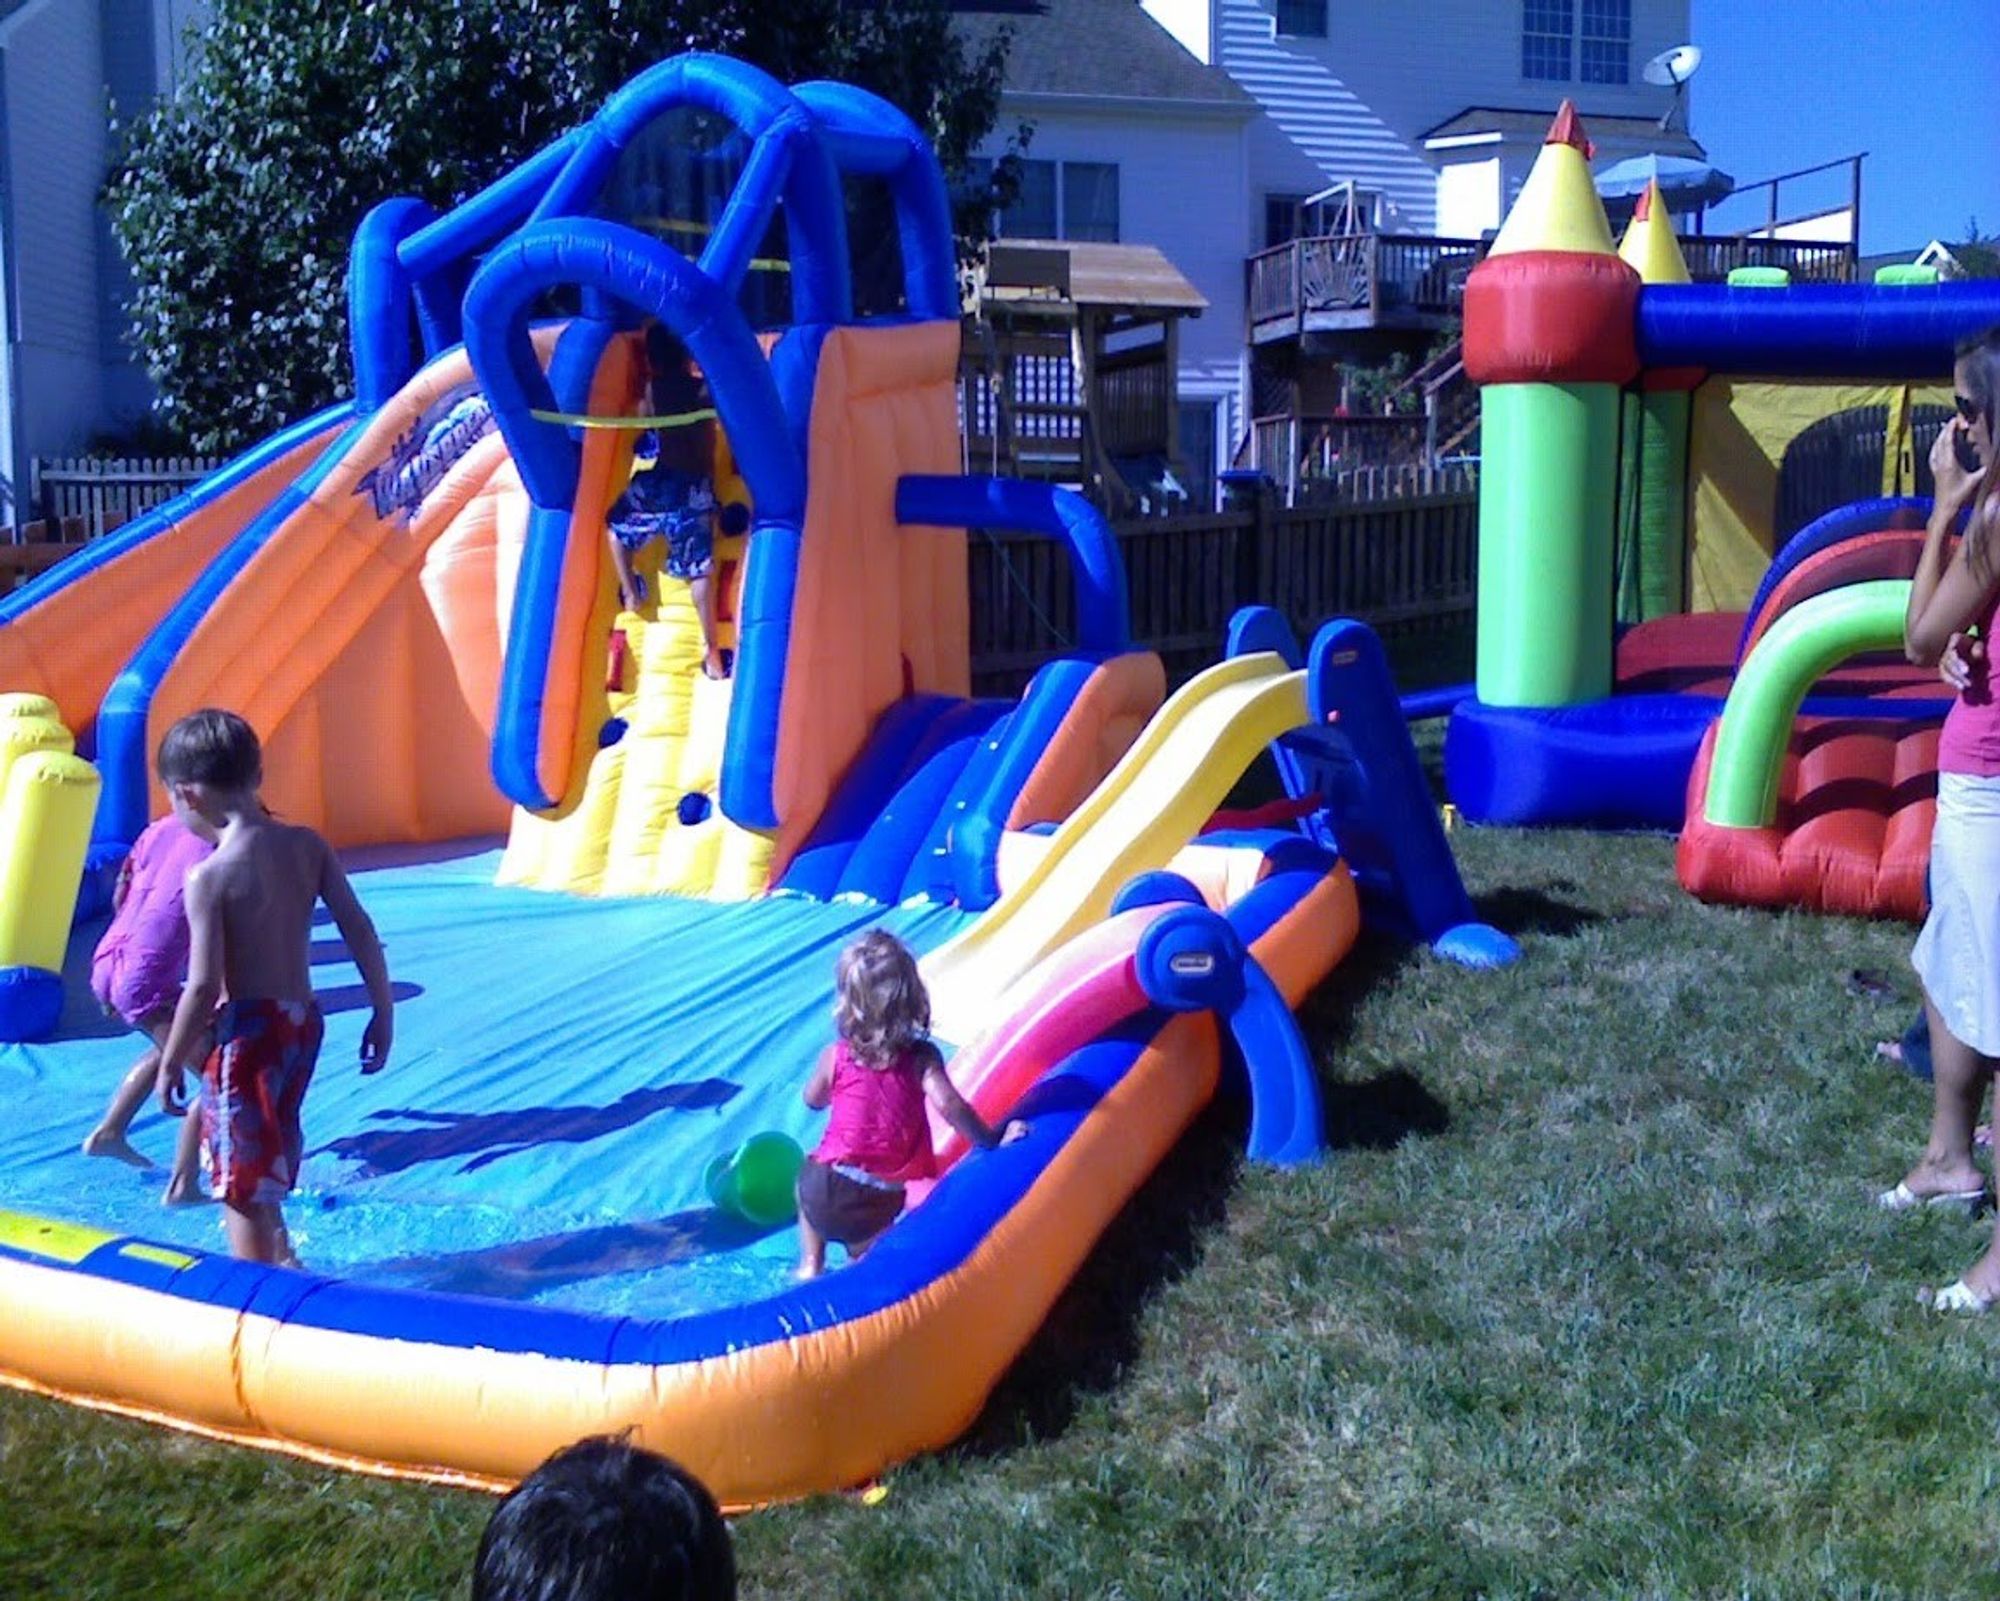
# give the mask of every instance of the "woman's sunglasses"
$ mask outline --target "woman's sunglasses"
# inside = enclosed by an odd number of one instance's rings
[[[1970,426],[1980,420],[1981,409],[1975,401],[1964,395],[1954,394],[1954,404],[1959,417]]]

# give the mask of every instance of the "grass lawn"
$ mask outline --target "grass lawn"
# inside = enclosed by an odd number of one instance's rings
[[[1901,1174],[1922,1135],[1926,1090],[1870,1059],[1869,1041],[1900,1029],[1908,1008],[1849,994],[1850,969],[1880,968],[1909,996],[1905,928],[1701,908],[1679,892],[1665,840],[1493,832],[1456,835],[1469,881],[1489,917],[1523,935],[1527,959],[1505,974],[1462,973],[1426,957],[1366,945],[1308,1005],[1339,1154],[1314,1171],[1277,1173],[1243,1167],[1231,1112],[1217,1110],[1138,1198],[962,1445],[894,1472],[878,1507],[836,1497],[746,1518],[736,1526],[748,1597],[887,1597],[1936,1596],[2000,1593],[1994,1377],[2000,1322],[1938,1320],[1918,1300],[1974,1257],[1982,1230],[1960,1218],[1878,1218],[1869,1197]],[[0,1594],[405,1597],[457,1594],[488,1502],[336,1474],[6,1394],[0,1402]]]

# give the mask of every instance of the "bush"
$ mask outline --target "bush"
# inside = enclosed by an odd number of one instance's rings
[[[114,230],[135,278],[131,338],[159,392],[156,421],[199,451],[226,452],[328,403],[350,388],[344,284],[351,233],[370,206],[394,195],[418,195],[442,209],[461,201],[591,114],[626,80],[662,58],[693,49],[726,51],[789,81],[834,76],[865,86],[904,108],[933,136],[948,173],[959,173],[996,116],[1007,41],[971,58],[952,34],[943,0],[889,0],[867,8],[826,0],[355,0],[216,0],[180,93],[133,126],[106,195]],[[981,207],[962,213],[976,230]]]

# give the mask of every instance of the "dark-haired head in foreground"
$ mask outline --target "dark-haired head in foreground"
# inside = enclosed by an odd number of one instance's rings
[[[550,1457],[500,1503],[481,1538],[473,1580],[473,1601],[730,1601],[737,1595],[731,1538],[715,1501],[702,1484],[670,1460],[617,1439],[595,1438],[570,1446]]]

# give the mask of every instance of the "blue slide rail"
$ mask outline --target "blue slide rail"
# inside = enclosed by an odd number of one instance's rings
[[[996,725],[1008,714],[1006,703],[995,700],[960,700],[932,725],[882,809],[859,840],[842,873],[837,892],[892,905],[931,891],[933,837],[948,824],[969,768]]]
[[[892,905],[920,897],[978,912],[999,899],[998,856],[1008,817],[1037,763],[1097,667],[1090,662],[1064,657],[1041,668],[1018,704],[918,694],[897,702],[884,713],[805,844],[788,868],[778,890],[825,899],[854,894]]]
[[[149,718],[154,697],[182,651],[224,592],[342,461],[357,438],[366,430],[368,418],[352,420],[301,477],[283,491],[228,545],[158,623],[108,689],[97,720],[97,759],[103,781],[92,846],[93,855],[127,850],[149,823],[151,810]]]
[[[1131,650],[1129,605],[1123,563],[1113,532],[1100,511],[1075,492],[1038,483],[976,475],[960,476],[905,475],[897,481],[896,520],[903,525],[1032,532],[1063,542],[1068,551],[1074,582],[1078,652],[1103,658]]]
[[[1246,1155],[1252,1160],[1280,1167],[1316,1162],[1325,1152],[1322,1104],[1310,1049],[1283,994],[1247,947],[1241,930],[1266,920],[1273,909],[1296,905],[1334,870],[1334,856],[1320,852],[1309,866],[1282,869],[1263,880],[1222,915],[1208,908],[1192,882],[1167,870],[1143,874],[1124,885],[1113,899],[1113,916],[1143,906],[1164,904],[1173,907],[1145,928],[1133,955],[1141,989],[1156,1006],[1171,1012],[1212,1011],[1229,1031],[1251,1105]]]
[[[997,734],[984,770],[985,784],[954,821],[947,841],[952,897],[967,911],[985,911],[1000,897],[999,854],[1008,821],[1027,782],[1095,672],[1095,662],[1065,656],[1042,666],[1031,680],[1020,703]]]
[[[1282,782],[1293,799],[1318,798],[1321,807],[1303,825],[1308,836],[1342,856],[1354,877],[1367,923],[1403,938],[1424,941],[1448,959],[1473,968],[1506,965],[1520,954],[1514,940],[1476,919],[1415,750],[1380,640],[1372,629],[1357,621],[1340,618],[1321,627],[1307,654],[1309,724],[1280,738],[1273,752]],[[1301,656],[1287,623],[1269,607],[1239,611],[1228,629],[1229,656],[1274,650],[1295,667]]]
[[[15,623],[39,605],[156,538],[187,517],[228,494],[297,447],[352,420],[355,408],[351,402],[340,402],[274,434],[179,495],[81,549],[7,597],[0,597],[0,627]]]

